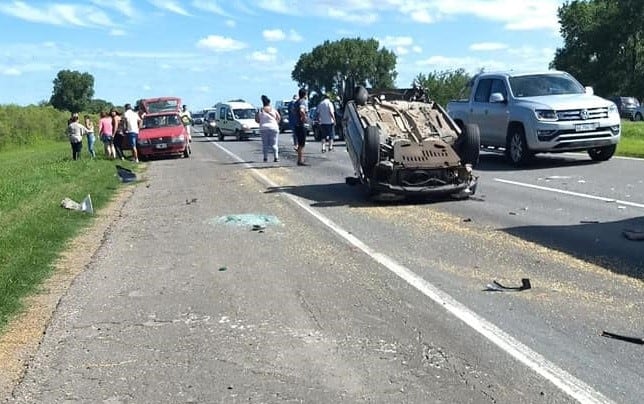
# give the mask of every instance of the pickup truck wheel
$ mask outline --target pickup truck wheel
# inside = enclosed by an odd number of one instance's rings
[[[532,156],[527,144],[524,131],[522,127],[515,127],[511,132],[508,137],[506,149],[506,156],[514,166],[520,166],[529,161]]]
[[[456,150],[461,160],[461,164],[470,164],[473,168],[479,163],[480,149],[480,134],[479,127],[474,124],[467,124],[463,127],[461,136],[458,139],[456,145]]]
[[[218,128],[216,130],[217,136],[219,141],[223,141],[224,139],[224,135],[222,131]]]
[[[358,86],[355,90],[354,95],[354,99],[356,104],[362,106],[366,105],[368,98],[368,92],[365,87],[361,86]]]
[[[594,148],[588,150],[588,154],[593,161],[606,161],[610,159],[614,154],[616,150],[616,145],[607,146]]]
[[[380,154],[380,128],[372,125],[367,127],[363,141],[362,160],[362,167],[365,174],[370,179],[376,166],[379,162]]]

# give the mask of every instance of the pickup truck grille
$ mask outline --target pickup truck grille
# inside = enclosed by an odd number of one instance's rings
[[[558,120],[563,121],[572,121],[592,119],[600,119],[608,117],[608,109],[606,106],[601,108],[577,109],[571,110],[567,110],[557,111]]]

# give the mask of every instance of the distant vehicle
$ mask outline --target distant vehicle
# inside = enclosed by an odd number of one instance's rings
[[[546,71],[536,73],[520,74],[512,72],[482,73],[476,76],[470,86],[469,99],[449,102],[447,106],[448,113],[461,128],[468,124],[478,125],[480,131],[481,145],[490,148],[503,148],[509,161],[518,166],[527,162],[537,153],[553,153],[573,151],[586,151],[593,161],[606,161],[614,155],[621,133],[621,122],[618,110],[614,102],[593,95],[592,87],[584,87],[568,73],[559,71]]]
[[[147,113],[143,119],[143,124],[140,130],[137,142],[137,150],[140,159],[146,159],[155,156],[180,155],[186,158],[190,157],[191,152],[188,135],[180,117],[179,112],[175,111],[173,112]]]
[[[452,196],[460,199],[475,194],[477,179],[471,171],[478,161],[480,145],[478,127],[468,124],[463,131],[452,121],[442,107],[433,102],[405,99],[402,93],[389,92],[382,98],[383,93],[375,92],[370,95],[364,87],[357,87],[351,99],[346,102],[342,119],[347,149],[357,178],[347,177],[347,184],[366,184],[370,197],[381,194],[442,196]]]
[[[633,120],[635,114],[637,110],[640,106],[640,102],[637,98],[630,96],[617,96],[608,98],[609,100],[614,102],[618,109],[621,117]]]
[[[204,112],[196,112],[191,114],[192,118],[192,126],[198,125],[202,125],[204,120]]]
[[[640,105],[635,111],[632,116],[631,119],[633,121],[643,121],[644,119],[644,109],[642,105]]]
[[[309,122],[310,130],[313,136],[315,141],[321,141],[322,137],[322,133],[321,131],[319,119],[319,115],[316,107],[312,107],[309,111]]]
[[[242,100],[235,100],[216,104],[214,108],[216,113],[216,126],[215,130],[219,141],[224,140],[225,136],[234,136],[238,140],[248,140],[251,136],[255,136],[259,135],[259,124],[255,121],[255,117],[257,110],[253,105]]]
[[[204,136],[209,137],[213,137],[216,133],[216,128],[217,124],[216,119],[216,110],[206,110],[205,115],[203,121],[203,132]]]
[[[286,130],[290,130],[289,113],[287,105],[277,109],[280,115],[280,117],[279,128],[280,132],[285,132]]]

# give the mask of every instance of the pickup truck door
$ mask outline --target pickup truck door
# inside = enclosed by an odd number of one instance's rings
[[[489,99],[492,81],[491,79],[481,79],[476,86],[470,105],[469,115],[470,117],[469,122],[478,125],[480,133],[481,143],[485,145],[490,145],[490,131],[487,119]]]
[[[488,100],[486,122],[487,120],[487,128],[491,145],[505,147],[506,143],[507,131],[509,119],[508,106],[508,92],[504,81],[500,79],[493,79],[491,85],[490,92],[490,96],[494,94],[502,94],[502,101],[492,101],[491,97]]]

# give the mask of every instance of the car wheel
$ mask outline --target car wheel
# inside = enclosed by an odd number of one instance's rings
[[[462,130],[461,136],[457,139],[455,147],[463,165],[468,164],[472,165],[473,168],[478,164],[480,153],[480,133],[478,125],[472,124],[466,124]]]
[[[588,154],[593,161],[606,161],[610,159],[614,154],[616,150],[616,145],[607,146],[594,148],[588,150]]]
[[[532,154],[529,149],[526,141],[524,129],[520,126],[516,126],[511,131],[507,139],[506,156],[511,163],[516,166],[521,166],[528,162],[532,156]]]
[[[236,139],[237,141],[241,141],[243,139],[242,136],[241,132],[238,130],[236,130],[235,133]]]
[[[223,141],[224,139],[224,135],[222,131],[218,128],[216,130],[217,136],[219,141]]]
[[[376,166],[379,162],[380,156],[380,128],[373,126],[367,126],[363,142],[362,159],[362,168],[367,178],[371,178],[371,177]]]
[[[633,121],[642,121],[643,119],[643,118],[642,114],[638,112],[639,113],[636,113],[633,117]]]
[[[367,103],[368,97],[368,92],[365,87],[361,86],[358,86],[355,90],[354,95],[354,99],[356,104],[362,106],[363,106]]]

